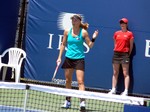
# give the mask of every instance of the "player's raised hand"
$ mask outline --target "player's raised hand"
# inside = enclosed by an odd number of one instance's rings
[[[99,31],[97,30],[95,30],[94,34],[93,32],[93,37],[91,38],[96,39],[97,38]]]

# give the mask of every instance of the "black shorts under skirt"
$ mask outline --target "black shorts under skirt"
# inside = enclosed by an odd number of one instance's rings
[[[70,68],[78,70],[83,70],[84,72],[85,68],[85,63],[84,58],[80,59],[71,59],[66,57],[64,62],[61,68],[64,69]]]
[[[127,52],[117,52],[115,51],[113,56],[112,63],[121,64],[129,64],[130,62],[129,53]]]

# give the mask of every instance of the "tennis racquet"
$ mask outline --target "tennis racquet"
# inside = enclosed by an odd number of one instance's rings
[[[61,62],[57,62],[57,65],[54,72],[52,79],[52,82],[54,80],[58,70],[60,63]]]

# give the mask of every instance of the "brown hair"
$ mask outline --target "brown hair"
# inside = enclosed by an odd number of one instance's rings
[[[80,27],[86,30],[88,29],[89,25],[88,23],[82,23],[81,21]]]
[[[72,16],[71,19],[76,18],[80,20],[81,22],[80,27],[86,30],[88,29],[89,25],[88,23],[82,23],[82,16],[80,14],[76,14]]]

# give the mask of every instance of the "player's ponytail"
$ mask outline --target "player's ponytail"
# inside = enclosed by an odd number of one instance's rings
[[[82,23],[81,21],[80,27],[86,30],[88,29],[89,25],[88,23]]]

